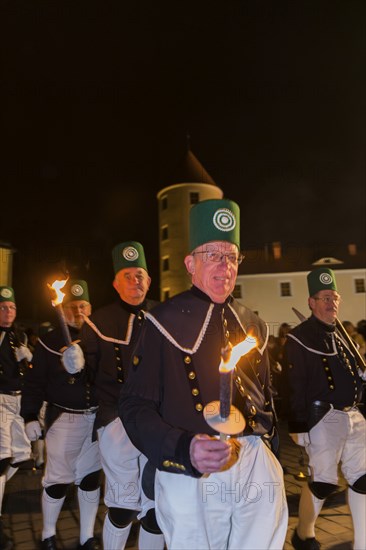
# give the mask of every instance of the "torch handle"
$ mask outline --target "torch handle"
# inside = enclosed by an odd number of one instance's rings
[[[63,309],[62,304],[59,304],[55,306],[55,307],[59,320],[60,327],[62,331],[65,341],[65,343],[67,347],[71,346],[72,342],[70,332],[68,327]]]
[[[232,370],[226,372],[220,372],[220,398],[219,396],[220,404],[220,417],[225,421],[229,416],[232,403],[232,395],[233,387],[232,374]]]
[[[355,356],[358,366],[362,371],[366,371],[366,362],[358,350],[356,345],[352,339],[339,319],[337,317],[336,322],[336,326],[338,330],[339,331],[350,346]]]

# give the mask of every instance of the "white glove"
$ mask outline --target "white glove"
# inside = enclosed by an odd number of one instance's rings
[[[311,443],[310,442],[309,433],[307,432],[303,432],[305,433],[291,433],[289,434],[294,443],[300,446],[305,446]]]
[[[363,370],[360,368],[358,368],[358,373],[360,377],[363,381],[366,381],[366,369],[364,370]]]
[[[42,436],[42,432],[40,424],[38,420],[34,421],[31,421],[25,424],[25,431],[27,436],[30,441],[35,441],[41,438]]]
[[[29,348],[23,344],[21,344],[20,347],[16,347],[15,349],[15,353],[16,359],[18,362],[24,359],[26,359],[29,363],[32,359],[32,354]]]
[[[274,366],[274,369],[276,373],[281,373],[282,371],[282,365],[277,361]]]
[[[66,348],[62,354],[61,361],[64,367],[69,374],[75,374],[79,372],[84,368],[85,362],[83,351],[79,345],[74,342],[72,345]]]

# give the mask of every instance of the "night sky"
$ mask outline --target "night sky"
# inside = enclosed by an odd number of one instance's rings
[[[355,242],[365,247],[365,38],[366,4],[365,0],[267,1],[254,0],[190,1],[73,1],[7,0],[0,3],[1,113],[3,138],[1,172],[0,240],[15,247],[13,284],[25,317],[44,320],[48,306],[45,296],[45,281],[66,270],[73,276],[88,278],[93,303],[98,306],[113,298],[111,248],[117,243],[131,239],[143,242],[153,278],[151,297],[158,298],[158,219],[156,193],[165,186],[176,182],[168,178],[186,152],[188,133],[191,150],[227,196],[240,203],[243,248],[274,242],[306,244]]]

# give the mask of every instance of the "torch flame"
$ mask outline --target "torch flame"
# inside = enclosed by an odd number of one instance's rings
[[[52,292],[54,296],[52,299],[52,305],[55,306],[61,304],[65,295],[61,290],[65,285],[68,279],[60,281],[58,279],[51,284],[53,285],[47,284],[49,288]]]
[[[229,372],[233,370],[241,357],[245,355],[250,351],[257,345],[257,341],[255,337],[248,335],[244,340],[232,348],[231,352],[227,353],[227,349],[225,348],[223,357],[219,366],[219,372]]]

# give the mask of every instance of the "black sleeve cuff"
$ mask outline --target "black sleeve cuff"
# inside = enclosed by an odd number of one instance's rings
[[[288,429],[289,433],[304,433],[309,432],[309,427],[307,422],[301,422],[289,421],[288,424]]]
[[[167,471],[174,473],[178,473],[186,475],[197,478],[201,477],[203,474],[194,468],[192,464],[191,464],[189,451],[191,442],[195,434],[188,432],[183,432],[179,438],[176,447],[175,453],[174,460],[166,460],[164,461],[162,470]]]
[[[37,421],[39,420],[37,414],[26,414],[28,415],[23,415],[23,417],[25,424],[30,422],[33,421]]]

